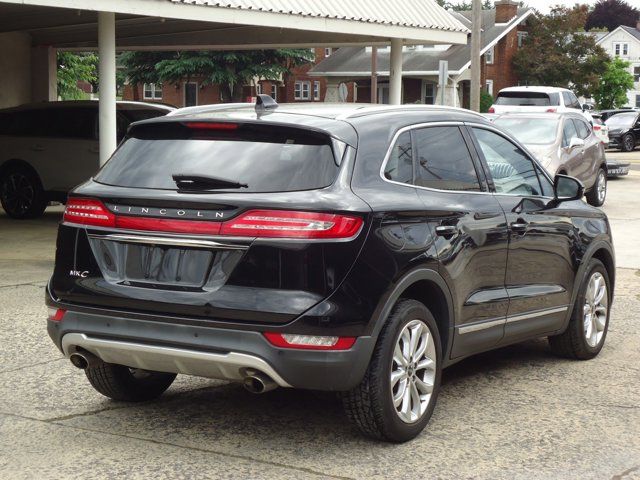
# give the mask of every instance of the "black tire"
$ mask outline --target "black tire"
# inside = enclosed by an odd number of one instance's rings
[[[43,214],[48,204],[40,180],[36,174],[28,168],[20,166],[12,167],[3,174],[0,184],[0,202],[7,215],[15,219],[31,219],[39,217]]]
[[[554,354],[566,358],[582,360],[588,360],[597,356],[600,352],[605,342],[609,324],[611,305],[611,293],[609,275],[603,263],[596,259],[591,259],[588,265],[587,272],[581,283],[569,324],[566,330],[561,334],[554,336],[548,338],[551,349]],[[586,337],[584,311],[588,286],[592,276],[597,273],[601,274],[605,281],[607,298],[606,317],[604,324],[604,329],[601,338],[595,346],[589,344]]]
[[[152,400],[163,394],[170,387],[177,375],[170,373],[150,372],[133,369],[120,365],[104,363],[84,370],[89,381],[95,390],[107,397],[117,401],[138,402]]]
[[[589,204],[596,207],[601,207],[605,203],[607,194],[608,182],[608,178],[606,169],[600,168],[597,174],[596,181],[594,185],[591,190],[587,192],[586,197]],[[600,192],[601,184],[603,185],[604,191],[603,195],[601,197]]]
[[[634,150],[635,150],[635,139],[633,135],[634,134],[629,133],[625,135],[624,135],[621,140],[621,151],[626,152],[630,152]]]
[[[427,425],[435,407],[440,387],[442,350],[436,322],[432,314],[422,303],[408,299],[401,299],[395,306],[379,336],[371,361],[362,382],[352,390],[341,395],[345,411],[351,422],[365,435],[375,439],[397,442],[404,442],[415,438]],[[419,320],[428,326],[435,348],[436,363],[435,374],[431,396],[426,411],[413,423],[405,423],[400,417],[393,404],[393,388],[391,384],[391,373],[394,363],[393,356],[396,343],[405,326],[415,320]]]

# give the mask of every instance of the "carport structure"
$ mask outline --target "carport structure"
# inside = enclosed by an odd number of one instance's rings
[[[240,49],[360,45],[391,45],[390,99],[392,104],[399,104],[401,97],[402,61],[403,45],[420,44],[463,44],[467,42],[468,29],[432,0],[101,0],[0,0],[0,84],[5,92],[0,92],[0,108],[20,103],[56,99],[56,50],[98,50],[100,61],[100,160],[105,162],[116,147],[116,50],[153,50]]]

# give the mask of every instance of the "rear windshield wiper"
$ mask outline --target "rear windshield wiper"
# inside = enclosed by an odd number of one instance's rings
[[[195,175],[174,174],[172,177],[174,181],[180,190],[193,191],[202,191],[220,189],[235,189],[248,188],[248,185],[226,179],[207,176]]]

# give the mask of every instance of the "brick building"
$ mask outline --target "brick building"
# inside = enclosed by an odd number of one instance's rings
[[[469,40],[468,45],[427,45],[405,46],[403,58],[403,103],[441,104],[443,95],[445,105],[469,107],[470,99],[470,67],[471,49]],[[512,65],[512,59],[527,34],[527,20],[535,11],[530,8],[520,8],[514,0],[498,0],[494,9],[482,11],[482,84],[485,90],[494,96],[502,88],[518,85],[518,80]],[[356,98],[357,102],[369,102],[371,97],[371,78],[372,48],[353,48],[341,49],[312,69],[309,74],[318,78],[326,79],[328,92],[341,83],[356,82]],[[378,88],[377,97],[379,103],[388,103],[390,48],[379,48],[377,57],[378,69]],[[448,61],[449,79],[444,91],[438,85],[439,63],[442,59]],[[471,29],[471,12],[450,12],[464,25]]]
[[[254,85],[243,86],[242,98],[248,100],[260,93],[268,94],[281,103],[312,102],[325,102],[327,87],[327,79],[309,76],[309,71],[316,65],[332,55],[335,49],[320,47],[314,49],[314,61],[307,65],[294,68],[291,73],[276,81],[257,79]],[[159,102],[181,107],[221,103],[220,87],[216,84],[205,84],[202,78],[195,77],[175,83],[163,84],[126,85],[123,92],[123,100]],[[352,82],[347,86],[348,92],[345,101],[354,101],[354,88]]]

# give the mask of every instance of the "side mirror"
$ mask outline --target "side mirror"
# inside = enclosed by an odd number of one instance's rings
[[[585,146],[585,141],[582,139],[577,137],[573,137],[570,142],[569,147],[570,150],[573,150],[574,148],[583,147]]]
[[[585,189],[583,184],[578,180],[569,176],[558,174],[554,180],[554,190],[555,200],[559,202],[578,200],[583,198]]]

